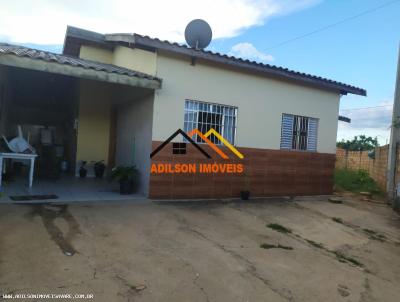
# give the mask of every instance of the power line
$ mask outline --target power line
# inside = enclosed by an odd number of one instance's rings
[[[367,14],[372,13],[383,8],[393,4],[399,2],[400,0],[395,0],[383,4],[374,8],[367,10],[364,11],[360,13],[349,17],[328,25],[319,28],[315,30],[310,32],[293,38],[279,43],[271,47],[265,49],[265,50],[269,50],[277,48],[292,42],[309,36],[315,34],[333,27],[350,21],[363,16]]]
[[[365,107],[354,108],[340,109],[340,111],[349,111],[358,110],[371,109],[376,108],[389,107],[393,107],[393,104],[390,104],[386,105],[381,105],[377,106]]]

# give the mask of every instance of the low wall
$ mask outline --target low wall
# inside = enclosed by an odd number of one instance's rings
[[[200,173],[176,174],[150,174],[150,182],[149,197],[159,199],[196,198],[231,198],[240,197],[240,190],[250,190],[252,197],[273,196],[317,195],[332,194],[333,186],[333,176],[335,161],[335,155],[322,153],[246,148],[237,148],[244,155],[244,159],[239,159],[224,147],[219,148],[229,156],[229,160],[221,159],[208,145],[200,145],[213,159],[208,159],[191,145],[187,143],[187,155],[173,155],[171,142],[152,158],[152,164],[203,163],[232,164],[241,164],[244,168],[244,172],[240,174]],[[162,142],[153,141],[153,151]]]
[[[336,168],[346,168],[352,170],[363,170],[367,171],[372,178],[376,181],[378,185],[382,190],[386,190],[386,183],[387,179],[386,175],[389,145],[386,145],[381,147],[377,147],[375,150],[375,159],[371,159],[368,155],[368,151],[347,151],[343,149],[338,148],[336,151]]]

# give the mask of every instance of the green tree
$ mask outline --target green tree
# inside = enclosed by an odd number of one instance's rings
[[[359,151],[372,150],[379,145],[378,142],[377,137],[374,138],[365,136],[366,135],[358,135],[360,136],[355,136],[353,140],[346,140],[348,141],[343,140],[339,142],[336,144],[338,148],[340,148],[351,151]]]

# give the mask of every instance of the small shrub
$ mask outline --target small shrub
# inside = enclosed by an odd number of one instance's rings
[[[289,229],[279,224],[275,223],[270,223],[272,224],[268,224],[267,227],[279,232],[284,233],[291,233],[293,232]]]
[[[337,223],[343,224],[343,220],[340,218],[336,217],[332,217],[332,220]]]
[[[348,262],[359,267],[363,267],[364,265],[354,258],[343,255],[341,252],[337,251],[333,251],[337,258],[340,262]]]
[[[324,249],[324,247],[322,243],[318,243],[312,240],[306,239],[305,239],[307,242],[315,247],[322,249]]]
[[[371,235],[375,235],[378,233],[376,231],[369,229],[364,228],[363,231],[368,234]]]
[[[285,246],[278,244],[277,248],[279,248],[287,250],[293,250],[293,247]]]
[[[384,242],[386,240],[386,236],[375,231],[370,229],[365,229],[367,228],[363,229],[364,233],[366,233],[369,237],[371,239],[376,240],[382,242]]]
[[[288,250],[293,250],[293,248],[288,246],[280,245],[282,244],[274,245],[266,243],[264,243],[259,246],[262,248],[267,249],[271,249],[276,248]]]
[[[275,245],[267,244],[268,243],[264,243],[259,246],[262,248],[267,249],[271,249],[275,247]]]

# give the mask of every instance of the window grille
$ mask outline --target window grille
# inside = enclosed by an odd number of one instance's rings
[[[312,151],[317,151],[317,139],[318,119],[307,117],[288,114],[282,114],[281,141],[281,149],[305,150]]]
[[[220,134],[230,143],[234,146],[235,142],[237,117],[237,107],[215,104],[195,101],[189,100],[185,101],[184,131],[188,133],[192,130],[197,128],[200,132],[204,134],[212,128],[213,128]],[[207,138],[215,144],[221,144],[220,140],[215,135],[211,135]],[[196,142],[203,143],[205,142],[196,134],[193,138]]]

